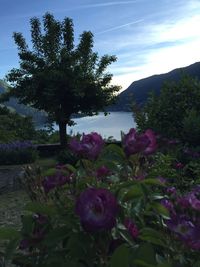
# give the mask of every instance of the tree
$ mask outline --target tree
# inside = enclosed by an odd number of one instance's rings
[[[32,118],[30,117],[21,116],[14,111],[9,110],[7,107],[0,106],[0,142],[9,142],[19,140],[33,140],[35,136],[36,132],[33,125]]]
[[[186,141],[186,132],[187,134],[187,142],[189,141],[188,137],[190,131],[190,136],[192,140],[192,127],[194,131],[194,126],[198,122],[199,126],[200,106],[200,81],[187,75],[183,75],[179,81],[166,82],[161,90],[160,95],[151,94],[142,110],[138,111],[135,106],[134,111],[134,116],[139,129],[143,131],[148,128],[151,128],[158,133],[166,137],[171,138],[179,138],[184,141]],[[197,135],[197,128],[195,134]]]
[[[116,97],[116,92],[121,88],[118,86],[111,85],[112,75],[106,71],[107,67],[112,63],[116,61],[116,57],[107,55],[99,57],[97,53],[93,51],[93,34],[89,31],[84,31],[80,36],[79,44],[75,47],[74,40],[74,28],[72,19],[66,18],[61,22],[57,21],[52,14],[46,13],[43,17],[43,31],[39,19],[34,17],[30,20],[32,48],[30,50],[22,33],[15,32],[13,36],[19,52],[18,53],[20,61],[20,67],[12,69],[7,76],[7,80],[12,86],[7,96],[14,96],[18,98],[20,103],[27,104],[40,110],[46,111],[52,121],[54,121],[59,125],[60,141],[62,147],[66,146],[66,125],[72,124],[71,115],[75,113],[81,113],[87,115],[94,115],[100,110],[105,111],[105,107],[113,103]]]

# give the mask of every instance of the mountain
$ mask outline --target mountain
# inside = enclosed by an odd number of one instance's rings
[[[107,108],[107,111],[131,111],[130,106],[134,95],[134,99],[139,105],[143,105],[147,99],[150,91],[154,91],[158,95],[161,89],[164,82],[169,81],[176,81],[180,78],[183,73],[189,74],[190,76],[200,78],[200,61],[186,67],[175,69],[167,73],[158,75],[154,75],[137,81],[133,82],[128,88],[118,95],[118,98],[116,104]],[[15,109],[19,113],[23,115],[27,115],[32,116],[34,121],[36,125],[42,125],[46,120],[46,113],[18,103],[15,98],[11,98],[9,102],[5,103],[7,107],[8,106]],[[0,93],[4,92],[8,86],[4,81],[0,80]]]
[[[183,73],[189,74],[190,76],[199,78],[200,80],[200,62],[198,62],[193,64],[186,67],[175,69],[167,73],[158,75],[154,75],[137,81],[133,82],[128,88],[118,95],[118,98],[116,104],[108,108],[109,111],[130,111],[130,105],[134,95],[135,102],[136,101],[139,105],[143,105],[147,99],[148,95],[150,91],[154,91],[156,93],[154,94],[159,94],[160,90],[161,89],[164,82],[169,81],[176,81],[180,78]]]
[[[10,110],[14,110],[18,113],[25,116],[31,116],[35,125],[35,126],[39,126],[43,125],[46,121],[47,120],[47,116],[45,112],[39,111],[31,107],[21,104],[18,103],[17,99],[12,97],[8,102],[2,103],[7,107],[12,109]],[[8,87],[8,84],[2,80],[0,80],[0,94],[6,91]]]

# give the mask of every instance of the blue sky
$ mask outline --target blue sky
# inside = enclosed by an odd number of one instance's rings
[[[56,19],[61,20],[65,17],[69,17],[73,19],[75,29],[76,41],[83,30],[89,30],[93,32],[95,44],[94,48],[100,55],[107,54],[117,55],[118,60],[108,70],[114,74],[113,83],[121,85],[124,90],[134,81],[155,74],[167,72],[175,68],[186,66],[195,62],[200,61],[200,0],[123,0],[119,1],[105,0],[16,0],[0,0],[0,78],[3,78],[8,71],[14,67],[18,67],[18,59],[17,50],[12,37],[14,31],[21,32],[28,41],[30,40],[30,26],[29,21],[31,17],[36,16],[40,18],[48,11],[54,15]]]

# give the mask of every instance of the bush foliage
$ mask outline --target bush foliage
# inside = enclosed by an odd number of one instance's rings
[[[36,149],[30,141],[15,141],[15,142],[4,144],[6,143],[0,144],[0,165],[9,165],[22,164],[31,163],[35,161],[37,157],[38,153],[37,153]]]
[[[179,81],[175,82],[166,82],[161,90],[160,95],[157,96],[152,93],[149,97],[144,107],[140,111],[134,106],[134,117],[137,124],[139,130],[143,130],[151,128],[158,133],[165,137],[170,138],[178,138],[184,142],[187,142],[191,145],[199,145],[200,126],[199,122],[200,112],[200,82],[195,78],[190,77],[184,74]]]
[[[13,111],[12,111],[5,107],[0,107],[0,142],[11,142],[17,140],[31,140],[33,139],[35,135],[35,131],[33,122],[31,117],[25,117],[20,115]]]
[[[33,267],[37,266],[50,267],[56,266],[103,267],[145,267],[178,267],[199,266],[200,260],[199,252],[200,248],[200,230],[199,226],[200,196],[199,158],[196,153],[185,148],[182,152],[188,155],[187,162],[183,163],[171,151],[181,150],[176,143],[170,140],[166,143],[165,148],[158,147],[154,133],[150,130],[139,134],[133,128],[123,137],[122,147],[112,144],[105,146],[102,137],[96,133],[85,135],[80,139],[72,138],[68,146],[74,154],[80,158],[75,164],[66,163],[44,171],[28,168],[25,175],[28,192],[32,200],[26,207],[27,211],[22,218],[22,228],[19,232],[9,228],[0,228],[0,238],[8,241],[8,246],[4,253],[5,261],[11,260],[19,267]]]

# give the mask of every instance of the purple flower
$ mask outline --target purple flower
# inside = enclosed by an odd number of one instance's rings
[[[171,219],[166,222],[167,225],[169,229],[177,234],[182,240],[186,240],[192,236],[193,234],[194,229],[194,225],[189,219],[184,217],[185,216],[173,216]]]
[[[76,202],[76,212],[79,217],[82,225],[85,230],[89,232],[92,232],[104,230],[110,230],[115,226],[116,222],[116,217],[119,209],[117,201],[114,196],[109,190],[101,188],[88,188],[83,192],[82,192]]]
[[[133,154],[139,153],[143,153],[144,155],[148,155],[154,153],[157,147],[156,140],[156,138],[152,130],[148,129],[145,133],[141,134],[138,134],[134,128],[129,129],[129,133],[125,135],[122,142],[126,155],[129,156]]]
[[[141,181],[145,179],[147,175],[147,173],[145,172],[141,172],[139,173],[135,176],[132,178],[135,180]]]
[[[76,154],[87,158],[93,160],[97,158],[102,150],[103,146],[104,146],[104,142],[102,138],[98,133],[94,132],[93,133],[85,135],[84,133],[82,137],[82,138],[79,142],[76,138],[72,138],[69,144],[70,149]]]
[[[200,153],[192,150],[188,148],[186,148],[182,151],[189,156],[191,156],[193,158],[199,158],[200,157]]]
[[[130,218],[126,218],[124,224],[128,231],[134,240],[135,239],[138,237],[139,233],[139,231],[137,227],[134,223]]]
[[[44,189],[45,193],[49,193],[49,191],[50,191],[56,187],[58,186],[62,186],[71,181],[71,175],[67,176],[59,172],[57,173],[56,174],[51,176],[47,176],[43,179],[42,184],[42,185]]]
[[[183,169],[184,167],[184,165],[180,162],[179,162],[175,164],[174,167],[176,169]]]
[[[111,172],[110,171],[106,166],[103,165],[96,170],[96,175],[98,179],[103,178],[109,175],[110,175]]]
[[[19,245],[19,249],[24,250],[29,248],[30,246],[30,240],[26,238],[21,240]]]
[[[162,177],[163,176],[158,176],[157,178],[161,184],[165,185],[167,182],[166,178]]]
[[[127,156],[141,152],[143,152],[147,147],[150,143],[150,141],[147,135],[141,134],[139,135],[134,128],[131,128],[129,131],[129,133],[125,135],[122,141],[122,142],[124,149],[125,152]]]
[[[150,142],[143,152],[144,155],[148,155],[154,153],[156,151],[157,147],[156,137],[154,133],[151,129],[147,129],[149,130],[146,130],[144,134],[147,136]]]
[[[42,184],[42,185],[44,189],[45,193],[49,193],[49,191],[50,191],[56,187],[57,186],[57,182],[55,176],[47,176],[43,179]]]
[[[71,139],[69,143],[69,147],[72,151],[74,153],[78,155],[82,153],[82,148],[81,141],[80,141],[75,137]]]
[[[176,145],[180,143],[180,141],[176,139],[172,139],[168,141],[168,144],[171,145]]]
[[[169,229],[177,235],[177,236],[184,244],[192,249],[196,250],[200,250],[200,229],[199,225],[195,225],[190,219],[185,216],[173,216],[171,219],[166,222],[167,225]]]
[[[170,212],[175,213],[174,209],[174,205],[173,204],[170,200],[166,199],[162,199],[161,202],[162,205]]]
[[[176,200],[177,205],[181,207],[182,209],[186,209],[190,207],[190,204],[188,198],[183,196],[184,197],[178,197]]]
[[[183,197],[179,197],[177,200],[178,205],[181,206],[181,207],[186,209],[190,207],[194,209],[195,210],[200,211],[200,187],[197,187],[195,188],[190,192],[184,196]]]
[[[186,244],[191,248],[195,250],[200,250],[200,227],[195,227],[193,233],[193,234],[189,240],[188,239]]]
[[[176,188],[172,186],[171,187],[167,187],[166,190],[167,193],[172,195],[173,196],[177,195],[176,194]]]
[[[200,194],[199,194],[195,192],[192,192],[188,194],[187,199],[192,208],[198,211],[200,211]]]

